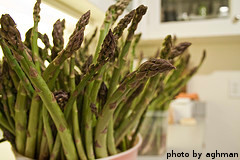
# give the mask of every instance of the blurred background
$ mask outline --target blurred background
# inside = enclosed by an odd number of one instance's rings
[[[184,89],[182,94],[180,95],[171,103],[168,118],[166,148],[165,153],[172,150],[179,152],[185,151],[191,153],[193,149],[202,152],[215,152],[216,149],[220,152],[240,152],[240,115],[240,14],[240,0],[137,0],[133,0],[129,6],[128,10],[135,8],[140,4],[144,4],[148,6],[148,11],[138,29],[143,35],[137,50],[136,54],[144,53],[145,58],[152,56],[161,45],[163,38],[169,34],[177,36],[177,42],[187,41],[192,42],[192,46],[187,50],[191,55],[191,61],[190,65],[197,64],[204,49],[208,52],[206,60],[195,77],[194,76]],[[64,33],[65,39],[71,34],[79,17],[88,10],[91,9],[91,20],[86,30],[85,34],[92,33],[96,26],[100,26],[104,18],[104,13],[107,9],[109,5],[114,4],[114,0],[42,0],[40,17],[39,31],[48,34],[51,42],[52,26],[56,20],[65,18],[66,22],[66,28]],[[0,1],[0,14],[8,13],[12,16],[24,39],[24,34],[29,28],[33,26],[32,11],[35,1],[23,0],[19,1],[15,0],[10,0],[6,1]],[[0,159],[14,159],[9,144],[5,142],[0,145]],[[157,158],[154,156],[149,155],[147,156],[142,156],[138,159],[147,160]]]

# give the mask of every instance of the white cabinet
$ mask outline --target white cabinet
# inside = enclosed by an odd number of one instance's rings
[[[240,36],[240,21],[233,21],[234,17],[238,16],[239,18],[240,12],[240,0],[227,0],[228,4],[228,7],[222,9],[229,9],[228,16],[219,18],[219,17],[210,18],[208,17],[196,20],[180,21],[176,21],[162,22],[162,16],[163,18],[162,9],[162,0],[134,0],[134,5],[135,7],[141,4],[148,6],[148,10],[147,14],[144,18],[139,30],[143,31],[143,39],[157,39],[165,37],[168,34],[176,35],[181,38],[196,37],[202,37],[225,36],[236,36],[236,35]],[[182,3],[180,4],[184,6],[186,4]],[[169,0],[173,2],[175,0]],[[194,18],[197,19],[197,17]]]

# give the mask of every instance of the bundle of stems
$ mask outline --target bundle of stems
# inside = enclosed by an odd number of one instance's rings
[[[164,103],[173,97],[181,86],[185,84],[199,68],[198,66],[188,74],[181,76],[183,61],[187,59],[179,55],[188,47],[189,43],[181,44],[175,47],[172,46],[171,35],[165,38],[158,56],[138,65],[134,71],[133,60],[136,56],[135,51],[141,35],[136,33],[137,26],[147,11],[147,7],[142,5],[128,13],[115,24],[131,0],[119,0],[108,9],[103,23],[100,29],[99,37],[95,46],[95,53],[90,53],[88,48],[93,44],[97,31],[96,29],[88,40],[84,35],[84,31],[90,19],[90,10],[81,16],[65,48],[63,36],[65,25],[65,20],[57,20],[52,30],[53,44],[49,42],[48,36],[37,31],[40,20],[40,0],[36,1],[33,14],[34,26],[27,31],[25,41],[23,41],[14,21],[9,14],[3,14],[0,20],[1,25],[0,32],[0,44],[4,54],[0,67],[0,101],[0,127],[4,132],[4,140],[8,140],[16,152],[32,159],[64,159],[73,160],[78,159],[91,160],[117,154],[134,146],[142,119],[148,107],[160,102]],[[44,49],[37,45],[38,38],[45,44]],[[175,70],[174,64],[180,69]],[[132,56],[127,56],[130,51]]]
[[[172,46],[169,55],[166,56],[169,61],[174,65],[175,65],[177,69],[171,71],[166,74],[162,75],[161,79],[155,89],[155,93],[154,93],[149,101],[148,106],[149,113],[152,113],[152,116],[142,116],[139,123],[138,127],[144,137],[145,136],[147,137],[142,139],[144,139],[143,144],[140,150],[140,154],[146,155],[150,155],[154,154],[159,155],[164,154],[166,147],[166,123],[168,123],[167,119],[166,112],[169,108],[171,102],[175,97],[175,96],[181,92],[181,90],[196,73],[202,65],[204,60],[206,56],[206,51],[203,51],[203,55],[198,65],[194,67],[189,69],[189,65],[190,55],[183,52],[192,44],[188,42],[182,42],[175,46]],[[148,127],[146,130],[146,126]]]

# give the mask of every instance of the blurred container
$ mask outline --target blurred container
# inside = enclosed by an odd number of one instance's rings
[[[173,110],[174,122],[176,123],[180,121],[181,119],[188,118],[192,118],[193,116],[193,112],[194,102],[189,98],[178,98],[174,100],[173,100],[170,105]]]
[[[140,132],[143,138],[143,142],[139,150],[139,154],[142,155],[164,155],[166,152],[166,141],[167,137],[168,117],[168,111],[148,111],[146,115],[142,126]]]

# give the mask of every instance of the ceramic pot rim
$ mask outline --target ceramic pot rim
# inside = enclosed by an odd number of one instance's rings
[[[96,159],[97,160],[110,160],[115,158],[119,158],[120,157],[128,154],[135,151],[135,150],[139,150],[138,149],[142,143],[142,138],[140,134],[139,134],[137,139],[137,143],[134,145],[135,146],[125,151],[112,156],[109,156],[104,158]],[[35,160],[30,158],[29,158],[22,155],[16,152],[16,151],[12,146],[12,151],[14,152],[15,156],[19,158],[23,158],[25,160]]]
[[[137,143],[134,145],[135,146],[123,152],[121,152],[115,155],[106,157],[105,158],[95,159],[98,160],[110,160],[115,158],[119,158],[120,157],[128,154],[135,151],[135,150],[139,150],[138,149],[142,143],[142,138],[140,134],[139,134],[137,139]]]

